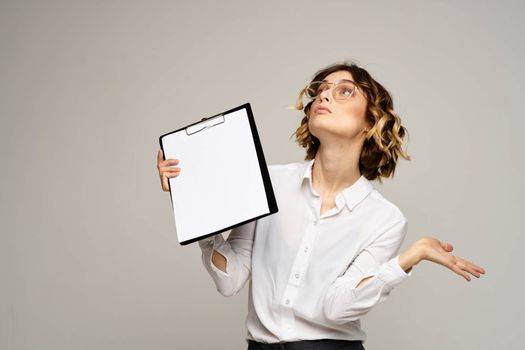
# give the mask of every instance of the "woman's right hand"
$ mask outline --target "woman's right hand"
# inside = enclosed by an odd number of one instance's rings
[[[168,192],[169,190],[169,186],[168,179],[170,178],[179,176],[181,170],[180,167],[174,167],[179,163],[179,159],[171,159],[163,160],[163,152],[159,149],[157,157],[157,166],[159,173],[161,185],[163,191]]]

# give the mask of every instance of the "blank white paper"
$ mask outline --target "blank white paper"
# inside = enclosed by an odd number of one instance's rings
[[[169,179],[177,234],[179,242],[185,241],[205,235],[262,215],[269,213],[269,208],[262,176],[246,109],[241,109],[223,116],[225,122],[189,135],[183,130],[163,137],[163,146],[166,159],[175,158],[180,160],[181,173],[178,177]]]

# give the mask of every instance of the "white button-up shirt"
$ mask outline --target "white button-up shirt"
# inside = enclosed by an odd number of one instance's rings
[[[373,307],[386,299],[394,287],[411,275],[412,271],[407,273],[400,267],[397,255],[407,232],[407,220],[399,209],[374,189],[370,181],[362,176],[353,184],[336,195],[335,202],[336,206],[320,215],[321,201],[320,195],[313,189],[311,171],[314,160],[282,165],[272,165],[268,166],[279,212],[235,228],[225,241],[221,234],[199,241],[202,252],[202,261],[215,283],[218,291],[225,296],[235,295],[249,281],[248,313],[246,321],[248,339],[266,343],[303,340],[326,339],[366,340],[366,334],[361,330],[360,319]],[[214,248],[227,259],[226,273],[218,269],[211,260]],[[357,283],[369,276],[374,276],[357,288]]]

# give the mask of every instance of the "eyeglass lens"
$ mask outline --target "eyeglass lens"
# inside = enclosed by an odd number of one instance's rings
[[[330,89],[330,85],[335,85],[335,86],[332,92],[333,97],[337,100],[343,100],[353,95],[356,88],[355,84],[349,81],[343,81],[336,83],[332,83],[320,81],[316,81],[311,83],[307,86],[306,93],[307,97],[314,99],[320,94],[326,90]]]

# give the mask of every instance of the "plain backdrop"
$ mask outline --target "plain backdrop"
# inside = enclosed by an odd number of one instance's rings
[[[413,160],[401,160],[393,179],[373,184],[387,198],[398,206],[409,220],[409,232],[402,250],[426,234],[454,244],[456,254],[485,267],[487,274],[469,283],[446,268],[425,261],[415,267],[413,275],[361,320],[368,337],[365,349],[518,349],[522,342],[524,217],[523,206],[524,149],[521,138],[524,128],[524,4],[517,1],[45,1],[0,0],[0,350],[59,349],[246,349],[247,287],[231,299],[220,296],[201,262],[198,245],[180,246],[176,238],[169,194],[161,190],[156,164],[159,136],[202,118],[250,101],[269,165],[303,161],[304,152],[291,137],[301,118],[300,112],[288,110],[300,90],[319,68],[346,60],[362,65],[393,94],[396,109],[410,134],[406,148]]]

